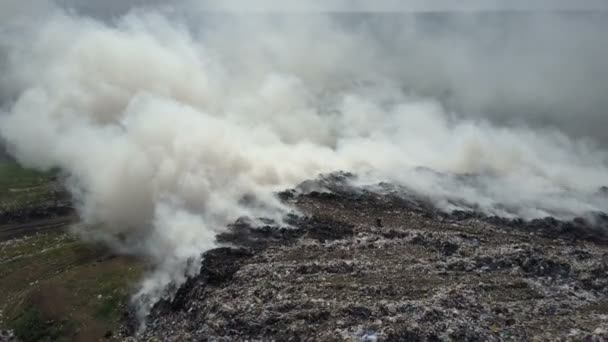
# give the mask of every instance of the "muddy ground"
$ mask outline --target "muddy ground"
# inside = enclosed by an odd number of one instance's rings
[[[602,341],[608,339],[608,251],[603,215],[593,224],[581,219],[566,223],[550,219],[526,222],[487,217],[474,212],[439,213],[427,203],[408,196],[382,194],[350,188],[337,177],[324,186],[332,192],[283,192],[282,198],[302,211],[305,216],[290,218],[293,228],[263,227],[253,228],[244,221],[236,222],[229,232],[218,238],[227,246],[206,252],[200,275],[186,283],[172,300],[159,303],[149,318],[145,332],[136,334],[126,326],[122,338],[141,341],[420,341]]]

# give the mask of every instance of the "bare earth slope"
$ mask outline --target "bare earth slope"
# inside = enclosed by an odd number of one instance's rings
[[[334,192],[301,194],[286,192],[281,195],[308,216],[293,219],[294,230],[265,227],[255,229],[240,221],[220,239],[233,247],[208,251],[200,275],[181,288],[173,301],[160,303],[150,317],[146,331],[131,339],[173,341],[200,340],[353,341],[426,341],[579,340],[600,341],[608,338],[608,250],[601,227],[593,227],[580,220],[571,223],[543,220],[527,223],[502,220],[469,213],[439,214],[420,201],[338,187]]]

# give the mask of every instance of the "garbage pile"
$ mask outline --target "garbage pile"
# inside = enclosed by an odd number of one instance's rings
[[[346,187],[340,177],[324,182],[337,186],[330,191],[302,191],[297,189],[281,193],[281,198],[299,209],[303,215],[290,217],[290,227],[253,227],[245,221],[236,222],[229,232],[217,238],[227,246],[207,252],[198,276],[189,280],[171,300],[157,304],[147,322],[146,330],[138,334],[126,332],[124,337],[133,340],[185,341],[190,340],[229,341],[237,340],[316,341],[468,341],[577,340],[602,341],[608,338],[608,248],[603,228],[581,222],[505,220],[468,213],[440,213],[425,202],[415,198]]]

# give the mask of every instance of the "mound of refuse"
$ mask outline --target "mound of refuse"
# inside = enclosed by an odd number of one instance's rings
[[[382,190],[351,186],[348,174],[333,174],[278,194],[282,199],[299,210],[301,214],[288,217],[289,227],[280,227],[269,221],[267,226],[254,226],[246,220],[239,220],[217,239],[226,246],[205,252],[199,275],[188,280],[171,299],[157,303],[148,319],[145,330],[125,329],[122,337],[134,340],[292,340],[426,341],[449,340],[548,340],[565,339],[598,341],[608,338],[608,254],[604,214],[597,214],[594,220],[581,218],[566,222],[550,218],[529,221],[504,219],[466,211],[447,213],[439,211],[422,198],[396,190],[385,184]]]

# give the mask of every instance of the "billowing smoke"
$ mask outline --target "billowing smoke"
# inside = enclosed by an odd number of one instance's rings
[[[12,4],[0,9],[9,19],[0,28],[0,96],[3,112],[0,118],[0,134],[11,154],[26,166],[41,169],[59,168],[65,172],[84,224],[82,234],[102,240],[121,251],[150,257],[160,270],[145,281],[141,293],[156,299],[169,283],[178,283],[194,271],[199,253],[213,247],[215,235],[238,216],[280,218],[288,211],[272,193],[323,173],[342,170],[357,173],[363,182],[390,181],[431,198],[441,209],[452,210],[465,203],[489,214],[528,218],[551,216],[569,218],[589,212],[608,210],[608,202],[597,190],[608,183],[607,127],[608,89],[608,15],[594,7],[575,12],[549,11],[446,12],[439,9],[395,13],[323,11],[239,12],[184,1],[172,6],[150,5],[132,8],[117,0],[93,6],[93,2],[64,1],[44,7]],[[463,181],[462,175],[474,175],[475,182]]]

